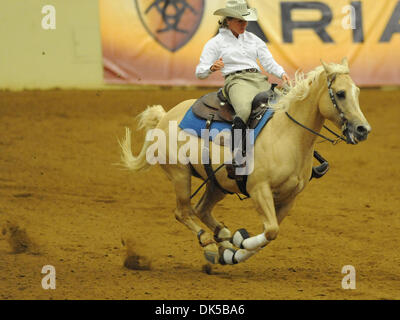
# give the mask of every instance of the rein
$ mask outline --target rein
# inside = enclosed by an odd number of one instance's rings
[[[307,130],[313,134],[318,136],[331,143],[335,145],[342,141],[347,141],[346,138],[336,133],[335,132],[324,125],[323,127],[331,133],[337,137],[337,139],[335,140],[329,138],[313,130],[302,124],[296,120],[286,111],[285,113],[288,117],[291,120],[298,125]],[[339,107],[334,95],[333,91],[331,87],[333,83],[336,78],[335,74],[332,79],[328,80],[328,89],[329,95],[334,107],[336,108],[339,113],[339,115],[342,120],[342,125],[345,129],[343,130],[346,130],[347,124],[347,120],[345,117],[343,112]]]
[[[290,116],[288,112],[285,112],[289,119],[293,121],[293,122],[307,130],[312,133],[335,145],[342,141],[342,140],[345,141],[347,140],[342,136],[339,135],[324,125],[323,127],[329,131],[331,133],[337,137],[339,138],[335,140],[334,140],[327,137],[307,127],[296,120],[291,116]]]

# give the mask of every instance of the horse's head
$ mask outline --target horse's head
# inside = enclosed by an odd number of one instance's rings
[[[341,129],[346,138],[348,144],[356,144],[361,141],[366,140],[371,129],[371,127],[360,109],[359,100],[360,89],[354,83],[349,74],[348,60],[344,58],[341,64],[330,64],[322,63],[326,76],[326,85],[319,104],[319,109],[322,115],[334,123],[337,127]]]

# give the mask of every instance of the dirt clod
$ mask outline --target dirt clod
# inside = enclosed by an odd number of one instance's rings
[[[123,266],[128,269],[135,270],[151,270],[151,259],[146,256],[142,253],[143,249],[132,239],[128,239],[126,240],[122,239],[121,241],[125,249],[125,256]]]
[[[29,237],[25,228],[21,228],[17,223],[7,221],[5,225],[3,226],[2,230],[2,234],[4,235],[11,248],[12,252],[16,254],[28,252],[34,253],[38,253],[38,248],[34,241]]]

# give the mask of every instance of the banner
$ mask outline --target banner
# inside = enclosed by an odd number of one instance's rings
[[[249,23],[247,30],[254,33],[265,41],[274,58],[292,78],[297,69],[307,72],[319,65],[321,60],[328,62],[340,62],[343,57],[348,57],[352,77],[357,84],[363,86],[400,85],[400,0],[362,0],[358,1],[342,0],[298,1],[270,0],[248,0],[248,5],[258,10],[259,21]],[[214,10],[225,7],[225,0],[100,0],[100,12],[104,70],[104,78],[107,83],[117,83],[171,85],[221,86],[224,80],[220,72],[215,73],[205,80],[200,80],[195,77],[195,70],[205,43],[217,34],[219,17],[213,15]]]

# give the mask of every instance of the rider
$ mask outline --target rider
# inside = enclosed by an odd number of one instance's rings
[[[257,21],[258,18],[256,9],[249,9],[245,0],[227,0],[226,7],[215,11],[214,15],[222,16],[224,18],[219,22],[220,28],[218,34],[207,42],[200,57],[200,62],[196,69],[196,76],[201,79],[205,79],[212,73],[221,70],[225,79],[224,90],[224,94],[235,110],[236,114],[233,120],[232,133],[232,138],[235,129],[242,130],[242,153],[245,154],[245,134],[247,127],[247,122],[251,112],[252,100],[258,93],[269,90],[271,86],[266,75],[263,75],[257,62],[257,58],[265,70],[270,73],[286,82],[291,81],[283,68],[274,60],[265,42],[252,33],[245,31],[249,21]],[[232,149],[234,149],[234,144],[232,140]]]

